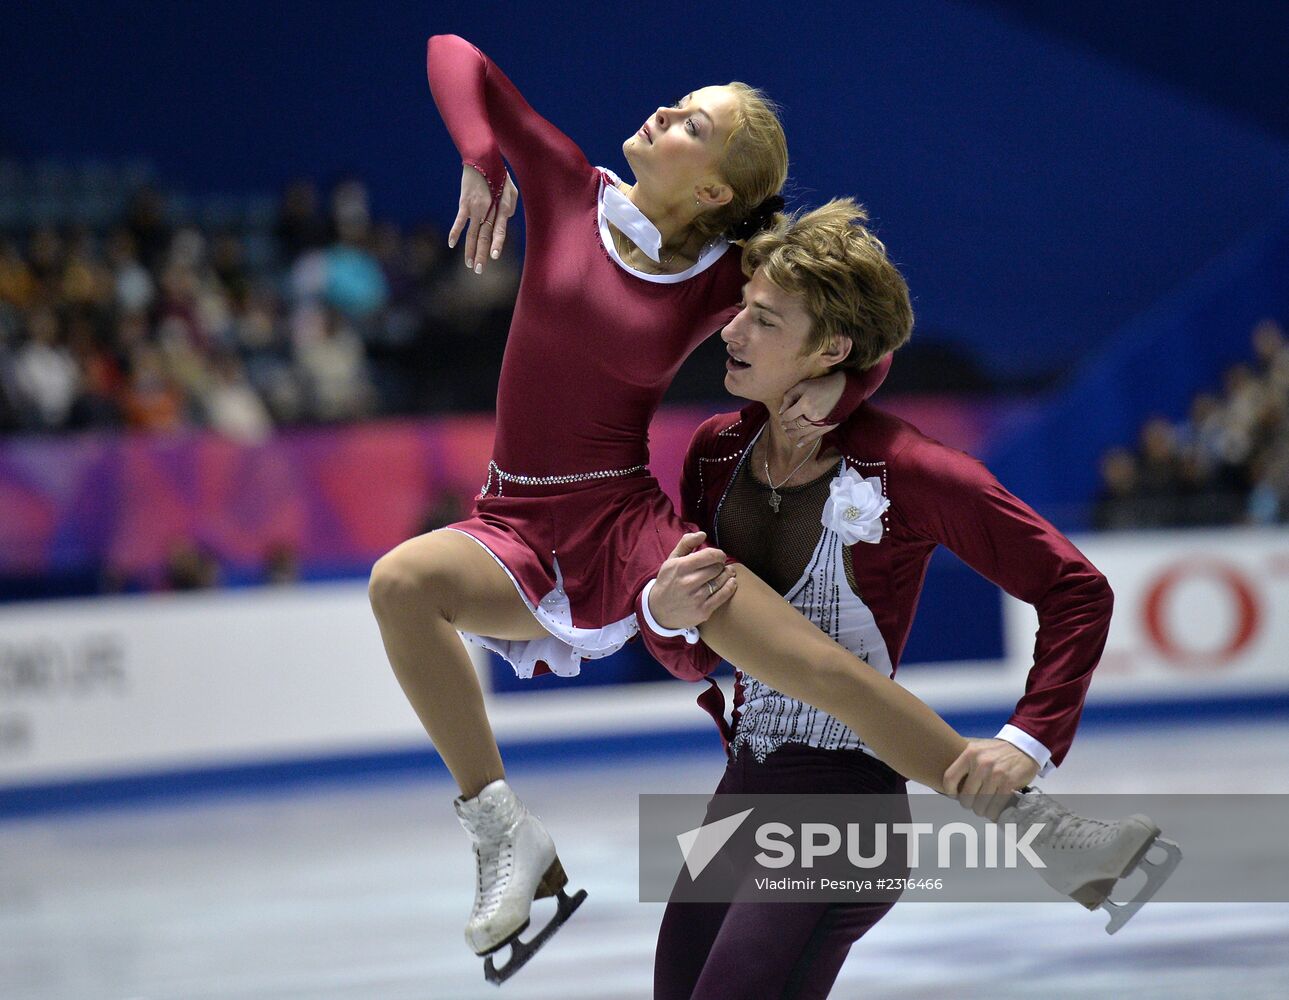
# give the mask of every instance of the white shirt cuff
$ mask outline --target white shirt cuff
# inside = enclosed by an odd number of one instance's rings
[[[1055,768],[1051,761],[1051,753],[1044,745],[1029,734],[1015,726],[1007,723],[999,731],[996,738],[1008,742],[1035,760],[1039,765],[1038,777],[1046,776]]]
[[[653,587],[657,581],[655,577],[649,581],[642,590],[641,603],[646,623],[651,632],[657,635],[669,638],[683,636],[686,642],[691,645],[698,643],[700,636],[697,628],[672,629],[661,626],[653,616],[649,603],[649,598]]]

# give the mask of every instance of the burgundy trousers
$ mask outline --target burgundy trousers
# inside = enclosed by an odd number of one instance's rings
[[[853,904],[768,902],[686,903],[672,901],[667,904],[660,929],[655,959],[654,1000],[803,1000],[827,997],[852,944],[880,920],[894,904],[886,902]],[[884,764],[859,750],[823,750],[798,744],[787,744],[772,753],[760,764],[746,751],[730,761],[715,794],[905,794],[905,780]]]

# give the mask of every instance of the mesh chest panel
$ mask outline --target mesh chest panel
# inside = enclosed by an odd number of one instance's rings
[[[807,571],[824,532],[820,516],[841,461],[820,476],[802,485],[778,489],[781,499],[778,514],[769,506],[770,487],[754,477],[751,457],[740,467],[723,499],[717,517],[717,546],[741,561],[779,593],[786,596]],[[855,750],[864,748],[859,736],[831,715],[781,693],[742,671],[737,674],[743,696],[730,749],[735,756],[747,751],[759,762],[784,744],[804,744],[824,749]],[[846,614],[842,607],[856,600],[833,593],[811,601],[807,617],[822,628],[819,617]],[[830,586],[854,588],[850,548],[843,555],[847,583],[836,577]],[[820,580],[813,577],[817,597]],[[803,594],[812,592],[808,583]]]
[[[753,461],[750,455],[740,469],[723,500],[718,515],[716,545],[740,561],[780,594],[785,594],[800,580],[823,532],[820,515],[829,494],[829,484],[836,474],[836,466],[831,467],[821,476],[804,484],[777,488],[782,502],[776,514],[770,506],[771,489],[752,475]]]

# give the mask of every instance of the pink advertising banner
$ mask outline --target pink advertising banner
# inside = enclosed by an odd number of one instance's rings
[[[289,546],[303,564],[341,568],[365,564],[421,529],[434,510],[467,510],[483,481],[493,438],[493,418],[486,414],[377,422],[353,426],[284,431],[261,445],[240,444],[205,431],[173,436],[87,435],[66,438],[22,437],[0,442],[0,573],[23,575],[101,565],[126,574],[146,573],[161,564],[175,543],[195,542],[228,566],[260,564],[269,546]],[[890,407],[946,442],[973,451],[999,417],[998,412],[949,400],[900,400]],[[658,414],[651,428],[651,468],[674,500],[684,452],[696,425],[715,410],[716,406],[668,408]]]
[[[22,438],[0,444],[0,573],[25,574],[101,563],[134,575],[159,565],[175,543],[192,540],[226,564],[258,564],[270,545],[290,546],[302,562],[338,566],[368,562],[417,531],[435,506],[468,506],[482,484],[493,439],[493,417],[483,415],[409,421],[390,421],[338,428],[287,431],[260,445],[242,445],[208,432],[173,436],[97,435],[68,438]],[[685,446],[706,411],[671,410],[659,415],[652,432],[653,465],[666,488],[674,493]]]

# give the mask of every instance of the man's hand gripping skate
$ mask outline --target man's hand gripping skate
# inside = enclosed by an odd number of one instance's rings
[[[972,739],[967,740],[967,747],[946,771],[943,781],[945,793],[956,797],[959,803],[976,814],[996,822],[999,815],[1011,800],[1012,794],[1028,785],[1038,775],[1039,763],[1012,744],[1002,739]]]
[[[1077,816],[1039,789],[1028,787],[1038,770],[1037,762],[1004,740],[970,739],[967,748],[946,771],[943,782],[946,794],[954,795],[963,806],[995,822],[1042,827],[1032,846],[1045,866],[1038,871],[1047,884],[1090,910],[1104,909],[1111,915],[1105,931],[1113,934],[1155,895],[1180,862],[1182,855],[1177,843],[1161,838],[1159,826],[1139,813],[1114,823]],[[1146,875],[1146,883],[1131,899],[1119,903],[1110,897],[1117,883],[1139,871]],[[1156,861],[1148,856],[1155,847],[1163,853]]]

